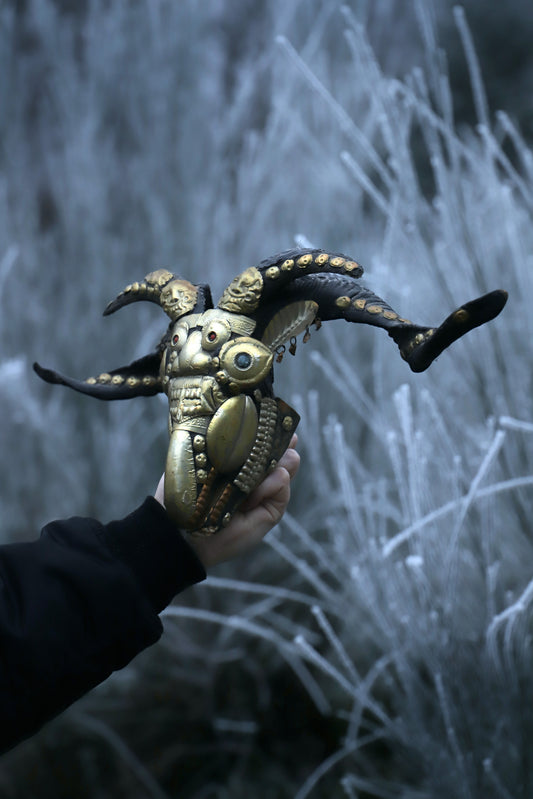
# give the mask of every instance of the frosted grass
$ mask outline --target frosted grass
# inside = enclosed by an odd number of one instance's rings
[[[166,632],[162,642],[7,759],[1,785],[8,799],[28,796],[27,773],[42,774],[41,796],[58,796],[58,781],[41,760],[43,751],[61,751],[80,797],[132,796],[131,773],[146,795],[246,797],[256,795],[283,797],[523,797],[529,799],[533,783],[530,662],[533,543],[530,524],[533,486],[531,360],[533,153],[508,114],[488,106],[467,13],[455,11],[457,37],[462,41],[479,125],[473,130],[456,123],[446,64],[429,4],[413,3],[421,45],[417,69],[390,77],[369,44],[370,23],[362,5],[308,2],[258,4],[254,19],[243,4],[149,3],[132,9],[90,1],[80,17],[65,15],[47,0],[27,6],[35,47],[19,59],[21,24],[7,4],[1,9],[0,64],[0,235],[2,444],[12,457],[2,476],[1,507],[5,539],[25,538],[51,517],[88,512],[105,519],[126,513],[157,484],[166,446],[166,411],[157,400],[108,406],[36,383],[29,368],[33,358],[80,377],[117,366],[150,350],[166,324],[155,308],[137,306],[102,322],[100,311],[123,286],[160,265],[175,267],[188,279],[211,281],[216,296],[239,269],[297,241],[346,252],[364,263],[367,283],[413,321],[435,325],[459,304],[491,288],[508,288],[510,301],[499,319],[458,342],[424,375],[411,375],[384,331],[328,324],[276,372],[277,391],[303,414],[299,433],[303,462],[289,513],[255,556],[221,568],[206,584],[183,595],[164,614]],[[290,716],[272,720],[280,696],[302,715],[290,742],[284,739]],[[382,3],[381,25],[390,28],[394,4]],[[47,91],[33,95],[42,75]],[[257,763],[266,742],[274,749]]]

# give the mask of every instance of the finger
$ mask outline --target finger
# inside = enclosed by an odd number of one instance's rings
[[[277,468],[286,468],[292,481],[296,475],[300,465],[300,455],[294,448],[288,448],[279,461]]]
[[[287,492],[287,502],[290,495],[290,473],[285,467],[278,465],[275,470],[266,477],[252,492],[243,504],[241,508],[242,512],[247,512],[268,500],[272,499],[280,492]]]

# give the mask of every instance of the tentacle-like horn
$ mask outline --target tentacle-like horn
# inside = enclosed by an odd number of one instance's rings
[[[440,353],[461,336],[498,315],[506,303],[508,293],[498,290],[465,304],[455,311],[437,328],[417,325],[402,317],[387,303],[355,280],[363,271],[359,264],[343,255],[331,255],[320,250],[291,250],[269,259],[239,275],[226,289],[218,306],[237,312],[241,308],[256,321],[255,336],[274,349],[300,332],[315,319],[323,321],[343,318],[347,321],[368,324],[384,328],[397,344],[401,354],[414,372],[424,371]]]
[[[208,284],[195,285],[186,280],[182,279],[165,269],[161,269],[148,274],[143,281],[133,283],[125,288],[104,310],[104,315],[110,315],[120,308],[131,303],[144,300],[159,304],[173,322],[185,314],[193,312],[200,313],[213,306],[210,290]]]
[[[67,386],[81,393],[104,400],[128,399],[139,396],[152,396],[163,390],[159,374],[159,370],[162,354],[158,351],[135,361],[129,365],[107,373],[103,373],[95,377],[91,377],[83,381],[70,378],[50,369],[44,368],[37,363],[32,364],[35,371],[43,380],[49,383]]]

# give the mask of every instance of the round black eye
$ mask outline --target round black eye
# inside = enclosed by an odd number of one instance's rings
[[[245,352],[241,352],[236,355],[234,359],[234,363],[236,367],[243,370],[249,368],[252,362],[252,357],[249,353]]]
[[[173,344],[177,344],[179,340],[179,336],[178,335],[174,335],[172,340],[173,342]]]
[[[210,331],[207,336],[208,340],[211,342],[215,341],[215,340],[217,337],[217,333],[214,331]]]

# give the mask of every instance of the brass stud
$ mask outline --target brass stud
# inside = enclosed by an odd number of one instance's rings
[[[204,483],[207,479],[207,471],[203,469],[199,469],[196,473],[197,482]]]
[[[90,385],[93,385],[97,383],[97,380],[93,377],[89,377],[85,382]]]
[[[334,267],[340,267],[344,265],[345,263],[345,259],[340,257],[335,257],[331,259],[330,260],[330,265]]]
[[[286,260],[285,260],[281,266],[282,271],[291,271],[294,265],[294,260],[290,259]]]
[[[98,378],[98,382],[103,383],[107,383],[111,381],[111,375],[107,373],[101,373]]]
[[[353,305],[358,309],[362,310],[364,309],[366,304],[366,300],[362,299],[356,299],[353,301]]]
[[[377,305],[373,304],[375,305],[368,305],[365,310],[369,313],[374,314],[380,314],[383,310],[381,306]]]
[[[206,453],[200,452],[195,457],[195,461],[198,467],[205,467],[207,462],[207,458],[205,454]]]
[[[121,385],[124,381],[124,377],[120,375],[114,375],[111,380],[112,384],[115,385]]]
[[[274,266],[267,269],[265,273],[266,277],[270,279],[277,279],[280,275],[280,270],[278,267]]]
[[[464,323],[468,320],[469,316],[467,311],[463,309],[459,309],[453,314],[454,321],[460,323]]]
[[[353,261],[346,261],[344,265],[344,269],[349,272],[353,271],[358,270],[361,268],[359,264],[357,262]]]
[[[398,316],[395,312],[386,310],[383,314],[384,318],[385,318],[389,320],[395,320],[399,317]]]
[[[335,302],[336,306],[342,309],[343,309],[347,308],[350,304],[350,298],[347,296],[342,296],[338,298],[337,298]]]
[[[138,378],[133,377],[129,377],[126,381],[127,385],[131,387],[135,387],[139,385],[140,381]]]
[[[302,256],[296,262],[299,268],[305,268],[310,264],[311,264],[313,259],[311,254],[307,254]]]
[[[284,430],[289,431],[293,428],[294,424],[293,418],[287,415],[283,418],[282,422],[282,426]]]
[[[315,262],[317,265],[322,266],[328,262],[329,260],[329,254],[326,253],[322,253],[315,258]]]
[[[193,448],[195,452],[202,452],[205,448],[205,439],[203,436],[199,435],[195,435],[193,439]]]

